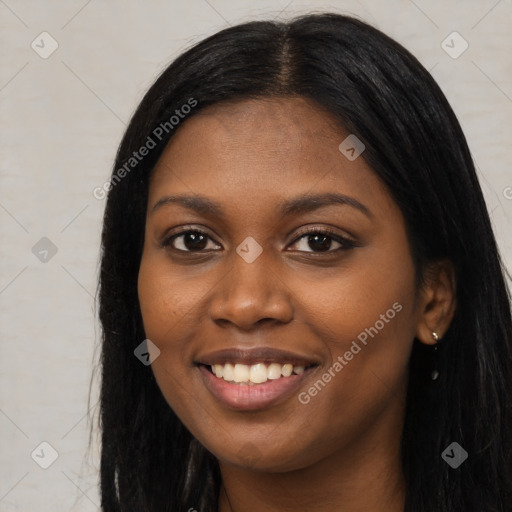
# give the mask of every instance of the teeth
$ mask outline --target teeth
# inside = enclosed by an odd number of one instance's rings
[[[234,369],[234,381],[239,383],[242,382],[247,382],[249,381],[249,377],[250,369],[248,365],[240,364],[235,364]]]
[[[283,377],[288,377],[292,374],[293,370],[293,365],[289,364],[284,364],[281,371]]]
[[[259,383],[263,383],[267,381],[267,371],[266,366],[262,363],[251,365],[249,373],[249,380],[253,383],[257,384]]]
[[[273,380],[279,379],[281,376],[282,365],[275,363],[271,363],[267,371],[268,373],[268,379]]]
[[[282,377],[288,377],[293,374],[300,375],[305,371],[305,366],[301,365],[294,366],[289,363],[284,364],[272,363],[267,366],[263,363],[258,363],[251,366],[237,363],[235,365],[228,363],[223,365],[217,364],[211,366],[212,371],[218,378],[222,378],[228,382],[255,384],[260,384],[270,380],[276,380]]]
[[[221,367],[221,375],[216,376],[221,377],[225,380],[229,382],[234,380],[234,369],[233,365],[229,364],[225,364],[225,365],[215,365]]]

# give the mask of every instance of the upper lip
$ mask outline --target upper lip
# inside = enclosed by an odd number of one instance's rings
[[[245,348],[234,348],[224,349],[208,353],[200,356],[195,359],[195,364],[212,365],[217,364],[222,365],[228,363],[252,365],[258,363],[272,363],[300,365],[309,366],[319,364],[318,360],[301,354],[274,348],[262,346],[263,347]]]

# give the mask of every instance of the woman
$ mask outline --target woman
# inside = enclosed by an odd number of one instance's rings
[[[100,285],[100,317],[103,329],[101,409],[102,443],[101,478],[103,511],[360,511],[399,512],[512,511],[511,433],[512,323],[503,270],[488,215],[464,135],[442,92],[418,61],[395,41],[357,19],[333,14],[303,16],[290,22],[253,22],[226,29],[202,41],[175,60],[148,91],[132,119],[117,153],[104,220]]]

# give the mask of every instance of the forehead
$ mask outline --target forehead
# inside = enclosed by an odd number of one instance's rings
[[[322,148],[318,146],[319,139],[336,149],[345,130],[324,108],[310,100],[300,97],[283,97],[242,100],[234,102],[224,102],[207,107],[183,123],[166,148],[166,153],[172,152],[174,158],[179,157],[193,145],[194,149],[209,150],[217,157],[228,152],[235,156],[250,158],[253,148],[275,155],[291,151],[300,151],[302,156],[322,152]]]
[[[363,201],[371,194],[372,204],[381,202],[380,209],[390,207],[390,198],[384,186],[361,156],[351,161],[339,150],[339,145],[350,135],[332,115],[313,101],[300,97],[255,99],[212,105],[182,123],[163,153],[153,173],[150,191],[150,207],[163,194],[178,193],[198,193],[219,199],[234,208],[264,206],[271,203],[276,204],[283,199],[308,192],[312,193],[339,192]]]

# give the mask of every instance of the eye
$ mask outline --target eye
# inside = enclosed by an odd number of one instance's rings
[[[169,246],[177,251],[186,252],[200,252],[204,250],[210,250],[213,248],[208,246],[208,240],[214,245],[214,250],[220,247],[218,244],[214,244],[213,241],[208,234],[200,230],[195,229],[191,230],[182,231],[166,238],[162,243],[163,248]]]
[[[299,245],[298,252],[311,252],[315,253],[330,252],[352,249],[358,245],[351,240],[338,234],[331,230],[325,227],[323,228],[311,229],[295,239],[292,245]],[[222,247],[215,243],[206,232],[196,229],[190,229],[176,233],[171,236],[166,238],[162,243],[162,247],[170,247],[176,251],[185,252],[201,252],[209,250],[217,250]],[[340,247],[332,249],[333,241]],[[210,242],[210,247],[207,246]]]
[[[294,241],[293,245],[298,245],[299,247],[298,252],[311,252],[315,253],[330,252],[335,252],[341,250],[348,250],[357,247],[356,243],[349,239],[339,235],[327,228],[320,228],[307,231]],[[340,246],[338,248],[332,249],[333,241]]]

